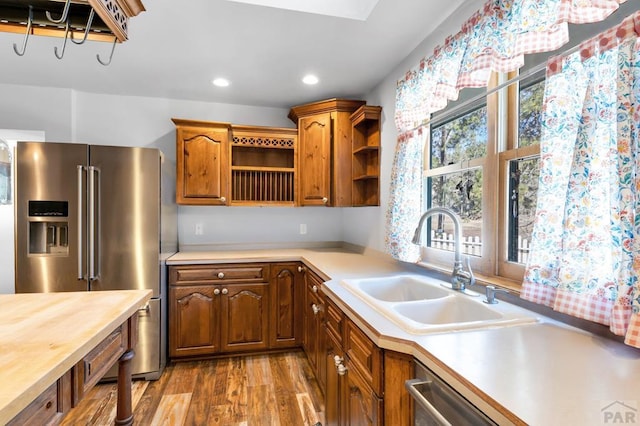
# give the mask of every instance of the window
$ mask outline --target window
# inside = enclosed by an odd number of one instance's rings
[[[535,213],[539,160],[538,162],[544,80],[538,78],[530,82],[515,83],[509,87],[485,97],[480,104],[473,104],[451,118],[447,118],[447,109],[440,115],[446,119],[433,118],[425,164],[425,209],[438,206],[451,208],[461,217],[463,226],[463,252],[470,257],[474,271],[486,276],[499,275],[519,281],[524,273]],[[453,258],[454,243],[452,222],[443,216],[433,216],[427,224],[423,259],[449,269]],[[489,90],[498,85],[500,76],[495,75]],[[511,76],[501,76],[503,80]]]
[[[467,254],[480,256],[482,247],[482,210],[483,160],[486,156],[487,144],[487,107],[483,105],[471,111],[431,128],[429,151],[430,164],[426,176],[426,208],[437,207],[447,207],[456,212],[462,220],[464,241],[462,250]],[[438,215],[427,222],[427,246],[449,251],[454,251],[454,234],[453,223],[443,215]]]
[[[448,109],[433,118],[430,128],[430,141],[425,150],[424,194],[425,210],[432,207],[446,207],[456,212],[461,217],[463,238],[462,243],[463,253],[469,256],[474,270],[487,274],[491,273],[482,269],[483,262],[491,248],[484,237],[491,225],[485,214],[486,199],[494,192],[489,189],[488,183],[493,179],[490,165],[495,151],[493,142],[495,138],[491,116],[495,103],[490,103],[485,96],[454,115]],[[429,218],[424,228],[426,245],[423,249],[423,259],[429,263],[450,269],[453,261],[453,253],[455,245],[453,223],[447,216],[437,215]],[[465,94],[457,103],[458,105],[465,104],[468,99],[485,91],[477,89]],[[456,108],[456,103],[452,103],[452,108]]]
[[[516,77],[517,73],[506,75],[494,75],[486,90],[491,94],[482,96],[483,89],[465,89],[459,94],[461,99],[450,104],[431,118],[430,140],[425,150],[424,173],[424,209],[437,206],[448,207],[460,214],[463,224],[463,251],[469,256],[474,271],[487,277],[498,276],[521,282],[526,264],[536,208],[544,89],[544,69],[531,75],[530,71],[548,59],[617,24],[638,9],[637,3],[625,2],[605,21],[589,24],[569,25],[570,42],[557,51],[527,55],[520,72],[527,73],[526,77],[498,91],[492,90],[503,82]],[[450,270],[453,262],[453,226],[448,218],[433,216],[427,224],[422,257],[425,262]]]

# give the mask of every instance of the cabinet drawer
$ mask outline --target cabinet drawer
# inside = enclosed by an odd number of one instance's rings
[[[344,315],[341,309],[337,307],[331,299],[326,298],[325,309],[325,322],[328,334],[333,338],[340,347],[342,346],[343,336],[344,319]]]
[[[169,271],[169,284],[174,285],[186,285],[205,282],[209,283],[246,282],[266,282],[269,278],[269,265],[265,264],[222,264],[218,265],[198,265],[170,266]]]
[[[118,360],[126,350],[127,346],[127,335],[126,326],[120,326],[89,353],[78,365],[78,379],[83,380],[79,384],[83,394],[89,391],[105,374]]]
[[[382,350],[372,341],[350,320],[346,320],[345,329],[345,340],[344,347],[346,355],[348,356],[354,368],[356,368],[366,383],[370,385],[373,390],[377,395],[382,396],[383,385],[382,382],[383,377]]]
[[[37,425],[41,425],[48,424],[57,417],[62,415],[58,409],[58,382],[53,384],[24,409],[7,424],[8,426]]]

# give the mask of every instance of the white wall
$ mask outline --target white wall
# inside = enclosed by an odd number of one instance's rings
[[[381,150],[380,193],[381,202],[380,207],[370,208],[354,208],[344,209],[343,218],[344,240],[353,244],[364,246],[380,251],[384,251],[385,218],[389,199],[389,193],[391,170],[395,151],[397,134],[394,121],[396,86],[398,80],[402,79],[407,71],[414,69],[418,66],[421,59],[432,54],[435,47],[443,43],[447,36],[457,33],[460,29],[462,24],[475,12],[483,7],[485,0],[470,0],[465,2],[427,38],[380,83],[376,89],[366,96],[367,104],[382,106]]]

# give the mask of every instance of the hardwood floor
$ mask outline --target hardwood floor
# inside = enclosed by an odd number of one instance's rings
[[[134,419],[136,425],[243,425],[314,425],[319,422],[324,422],[324,407],[323,398],[305,355],[301,350],[288,353],[227,358],[214,360],[173,363],[168,365],[160,379],[156,381],[133,381],[133,397]],[[116,384],[100,384],[93,389],[65,419],[62,425],[113,425],[116,413]]]

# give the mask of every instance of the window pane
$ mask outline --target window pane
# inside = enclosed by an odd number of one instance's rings
[[[482,169],[470,169],[466,171],[431,177],[427,181],[427,208],[434,207],[448,207],[461,217],[463,226],[463,253],[481,256],[482,218]],[[453,222],[445,216],[433,216],[426,225],[428,246],[454,252],[454,231]]]
[[[483,106],[464,115],[439,125],[433,127],[431,131],[430,154],[430,168],[435,168],[446,165],[453,164],[466,160],[484,157],[486,155],[487,133],[487,107]]]
[[[509,198],[508,261],[526,264],[528,256],[536,206],[539,171],[539,157],[513,160],[509,162]]]
[[[522,147],[536,144],[540,142],[541,132],[541,119],[543,102],[544,88],[544,80],[520,89],[519,104],[519,119],[518,146]]]

